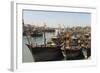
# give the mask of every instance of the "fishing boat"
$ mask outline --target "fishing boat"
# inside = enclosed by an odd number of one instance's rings
[[[27,45],[27,46],[30,50],[32,54],[34,59],[35,59],[35,62],[48,61],[57,61],[65,59],[64,58],[63,54],[62,53],[61,46],[53,44],[53,46],[51,42],[51,45],[48,45],[46,42],[46,38],[45,31],[43,31],[44,44],[42,45],[37,45],[33,46],[32,42],[31,44],[28,38],[29,43],[25,45]],[[45,30],[45,25],[44,28]]]
[[[89,50],[88,52],[89,48],[87,51],[87,49],[85,46],[83,47],[79,44],[82,44],[78,42],[79,40],[79,39],[76,35],[76,34],[73,35],[72,33],[68,32],[67,31],[64,35],[63,40],[64,38],[63,42],[64,40],[64,46],[63,44],[64,48],[63,51],[65,55],[67,60],[77,60],[84,59],[90,57],[86,54],[89,54]]]

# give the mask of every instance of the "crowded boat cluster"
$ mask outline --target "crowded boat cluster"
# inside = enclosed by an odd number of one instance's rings
[[[88,59],[91,57],[91,28],[90,26],[86,26],[82,27],[83,26],[67,27],[61,27],[55,28],[47,27],[47,25],[42,26],[38,27],[40,26],[28,25],[23,25],[23,36],[26,36],[28,41],[28,45],[27,43],[26,45],[31,51],[34,58],[36,62],[43,61],[51,61],[66,60],[73,60]],[[37,44],[33,44],[30,39],[30,38],[34,38],[35,37],[43,37],[44,39],[44,44],[38,45],[38,42]],[[54,36],[51,37],[49,41],[46,40],[46,36],[45,34],[46,32],[53,33],[55,33]]]

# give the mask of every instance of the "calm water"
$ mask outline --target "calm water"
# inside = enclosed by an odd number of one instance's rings
[[[28,44],[28,41],[26,36],[23,36],[23,44],[22,57],[22,61],[25,62],[33,62],[34,60],[34,59],[29,49],[25,44]],[[33,44],[36,44],[37,42],[37,46],[38,45],[44,44],[44,37],[42,36],[40,37],[33,37],[30,39]],[[46,37],[46,42],[50,41],[51,37],[52,37],[56,34],[54,33],[45,33]]]

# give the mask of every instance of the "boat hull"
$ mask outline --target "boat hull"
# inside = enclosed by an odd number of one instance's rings
[[[37,62],[41,61],[39,62],[44,61],[57,61],[65,59],[64,58],[64,57],[60,48],[62,48],[58,46],[54,47],[33,47],[27,44],[28,48],[31,50],[33,57],[35,60],[35,62]]]
[[[80,49],[76,50],[75,48],[75,50],[71,49],[72,50],[68,49],[66,51],[66,57],[67,55],[66,59],[69,60],[77,60],[84,59],[84,56],[81,50]]]
[[[66,57],[67,55],[66,59],[69,60],[78,60],[85,59],[85,57],[86,55],[88,59],[91,55],[91,49],[89,48],[87,49],[85,49],[86,54],[84,56],[83,51],[84,53],[83,49],[73,49],[75,50],[71,49],[67,49],[66,52]]]

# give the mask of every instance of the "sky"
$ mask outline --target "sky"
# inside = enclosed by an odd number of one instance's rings
[[[42,11],[28,10],[23,10],[23,19],[25,24],[29,24],[33,25],[42,26],[44,25],[44,23],[49,27],[57,27],[60,25],[58,24],[63,25],[66,27],[81,26],[90,26],[91,24],[91,14],[89,13],[84,13],[80,12],[82,13],[76,12],[66,12],[56,11],[58,12],[54,11],[56,12],[52,11]]]

